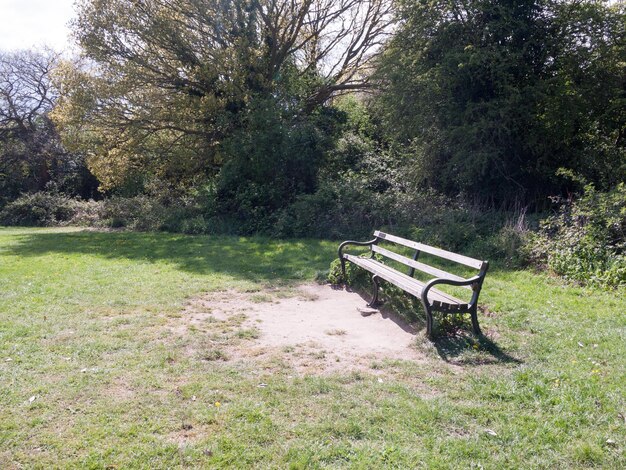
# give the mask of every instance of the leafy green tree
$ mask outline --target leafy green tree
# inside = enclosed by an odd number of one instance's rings
[[[274,101],[280,110],[306,116],[314,112],[333,95],[370,87],[367,72],[389,32],[391,0],[83,0],[78,3],[78,18],[74,24],[74,32],[86,59],[81,66],[64,65],[62,74],[62,99],[55,114],[69,147],[88,152],[90,166],[106,188],[118,186],[138,175],[151,174],[164,179],[184,182],[214,176],[233,152],[224,152],[223,143],[248,125],[250,112],[269,100]],[[281,157],[274,164],[281,165]]]
[[[626,177],[624,94],[625,26],[623,7],[607,6],[606,2],[587,0],[574,2],[555,0],[482,0],[475,1],[419,0],[400,2],[401,25],[381,63],[379,76],[385,91],[378,104],[392,139],[413,148],[417,157],[413,166],[420,182],[454,194],[463,192],[483,200],[501,203],[540,201],[547,195],[563,191],[565,182],[556,175],[559,168],[568,168],[605,187]]]

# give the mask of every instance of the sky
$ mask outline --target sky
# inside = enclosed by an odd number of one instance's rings
[[[11,50],[47,46],[59,51],[67,50],[70,46],[68,22],[74,17],[73,0],[0,0],[0,50]]]
[[[71,46],[69,35],[68,22],[74,17],[73,0],[0,0],[0,50],[24,49],[34,47],[47,46],[59,51],[67,51]],[[616,3],[620,0],[614,0],[610,3]]]

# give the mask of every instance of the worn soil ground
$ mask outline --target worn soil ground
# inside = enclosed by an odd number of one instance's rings
[[[207,356],[209,360],[248,361],[281,364],[302,373],[325,373],[370,369],[372,361],[393,360],[423,361],[425,356],[414,347],[416,331],[412,326],[391,314],[379,311],[367,312],[365,299],[356,293],[334,288],[327,285],[307,284],[288,292],[243,293],[235,291],[216,292],[191,301],[180,317],[172,319],[170,330],[174,336],[185,337],[191,332],[204,334],[208,341]],[[190,354],[202,354],[196,341],[190,345]]]

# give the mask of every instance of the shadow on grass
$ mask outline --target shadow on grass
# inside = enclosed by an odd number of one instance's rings
[[[253,237],[194,236],[164,233],[110,232],[80,231],[61,233],[33,233],[16,235],[17,243],[7,247],[5,253],[25,257],[35,257],[53,253],[96,256],[108,259],[125,259],[157,263],[168,263],[183,271],[199,274],[219,273],[246,280],[276,282],[296,280],[308,277],[317,270],[327,269],[334,255],[334,244],[317,240],[276,240]]]
[[[499,363],[506,363],[521,364],[522,361],[510,355],[504,351],[492,340],[484,335],[475,336],[468,333],[458,332],[451,333],[435,338],[434,345],[440,357],[447,362],[452,362],[458,365],[485,365]]]
[[[470,332],[471,328],[467,315],[462,316],[456,316],[454,321],[445,318],[435,312],[435,321],[437,328],[436,335],[432,343],[438,354],[444,361],[460,365],[481,365],[509,363],[520,364],[522,361],[510,355],[500,348],[497,343],[487,336],[483,335],[477,336]],[[380,289],[386,294],[377,308],[383,318],[388,318],[405,331],[416,336],[425,334],[425,314],[419,302],[414,300],[408,295],[397,289]],[[356,292],[364,299],[364,308],[372,297],[372,293],[363,286],[359,286],[349,290]]]

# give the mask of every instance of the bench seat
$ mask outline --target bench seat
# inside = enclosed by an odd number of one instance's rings
[[[344,258],[385,280],[395,285],[418,298],[420,298],[426,283],[420,281],[396,270],[372,258],[365,258],[345,253]],[[441,307],[449,306],[449,311],[469,309],[468,303],[458,299],[448,294],[433,288],[428,291],[428,301]]]

